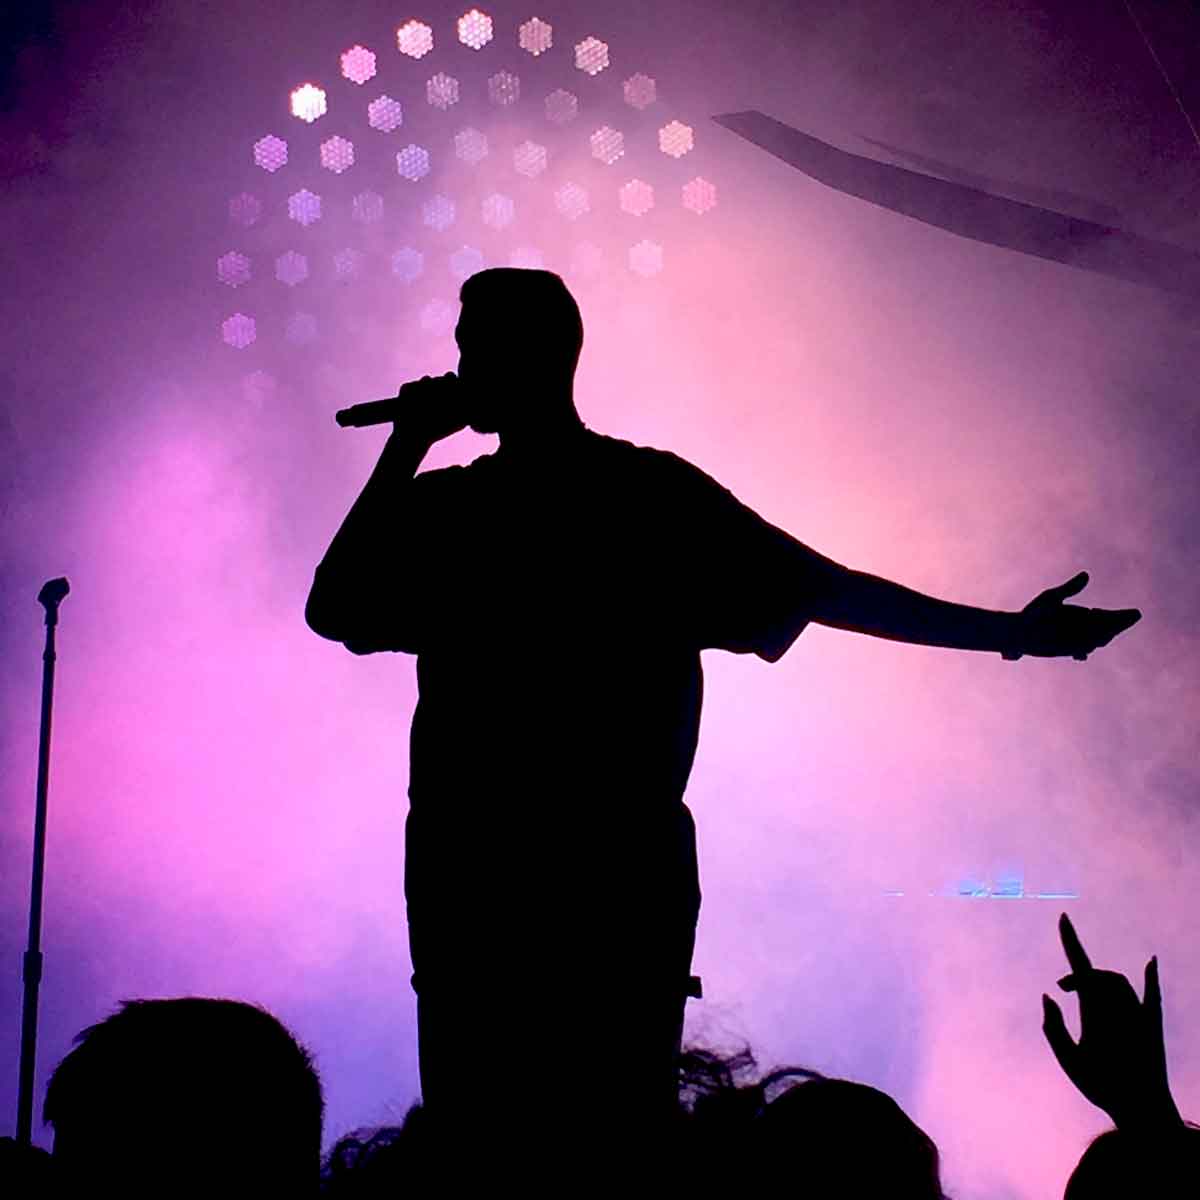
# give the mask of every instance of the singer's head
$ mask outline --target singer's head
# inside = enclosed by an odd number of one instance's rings
[[[574,412],[573,380],[582,345],[583,330],[579,307],[560,276],[544,270],[498,268],[481,271],[467,279],[460,292],[462,307],[455,334],[461,355],[457,375],[468,393],[472,427],[476,432],[504,434],[539,425]]]

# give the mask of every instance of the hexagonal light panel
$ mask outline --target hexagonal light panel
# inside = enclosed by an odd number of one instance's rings
[[[310,83],[305,83],[291,92],[290,101],[292,115],[308,123],[312,123],[327,112],[326,92]]]
[[[717,193],[715,185],[701,177],[696,177],[682,187],[682,203],[685,208],[699,215],[704,214],[716,206],[717,200]]]
[[[344,172],[354,163],[354,147],[350,141],[340,136],[333,136],[320,144],[320,159],[322,167],[337,174]]]
[[[229,204],[229,215],[232,222],[243,227],[248,228],[257,223],[261,217],[262,209],[261,203],[257,196],[247,192],[243,192],[230,198]]]
[[[223,322],[221,327],[223,342],[237,349],[244,349],[256,340],[256,324],[253,318],[238,312],[232,315]]]
[[[364,256],[361,251],[353,248],[345,248],[335,253],[333,257],[335,276],[339,281],[347,281],[359,278],[362,272]]]
[[[545,102],[545,113],[548,120],[559,125],[566,125],[578,115],[578,98],[573,94],[561,88],[547,95]]]
[[[548,50],[552,47],[552,25],[535,17],[520,26],[518,32],[518,43],[521,48],[536,57]]]
[[[411,19],[397,30],[397,44],[400,52],[415,59],[420,59],[433,49],[433,32],[429,25]]]
[[[694,146],[693,128],[675,120],[660,129],[658,134],[659,148],[665,153],[677,159],[692,150]]]
[[[437,194],[425,202],[422,206],[422,216],[424,224],[442,233],[453,224],[456,218],[456,208],[454,203],[448,196]]]
[[[578,245],[574,250],[571,261],[571,271],[586,278],[592,278],[601,273],[605,265],[605,257],[601,249],[593,243],[585,242]]]
[[[609,48],[607,44],[594,37],[589,37],[575,46],[575,66],[589,75],[594,76],[609,66]]]
[[[461,43],[475,50],[479,50],[493,39],[493,22],[489,16],[477,9],[473,9],[457,19],[457,34]]]
[[[277,258],[275,264],[275,277],[281,282],[290,287],[294,287],[308,277],[308,262],[306,256],[295,251],[289,250]]]
[[[607,125],[594,131],[589,139],[592,156],[605,164],[611,165],[624,155],[624,145],[623,134]]]
[[[476,129],[469,127],[459,132],[455,138],[455,152],[457,157],[470,165],[476,165],[488,155],[488,144],[486,136]]]
[[[629,252],[629,266],[632,271],[644,277],[648,277],[658,274],[663,269],[663,249],[661,245],[649,240],[643,240],[631,248]]]
[[[365,224],[375,223],[382,219],[384,211],[384,201],[382,196],[375,192],[369,190],[358,194],[352,200],[352,215],[353,219]]]
[[[273,375],[260,369],[249,373],[242,378],[242,387],[243,397],[247,404],[257,410],[261,410],[265,404],[274,398],[277,388],[277,384]]]
[[[515,74],[505,71],[500,71],[488,79],[488,91],[490,102],[498,106],[506,107],[516,103],[520,94],[520,84],[519,79]]]
[[[307,189],[302,189],[288,197],[288,212],[289,218],[306,227],[320,219],[321,213],[321,198]]]
[[[391,269],[394,275],[406,283],[412,283],[422,274],[424,266],[424,256],[417,250],[410,247],[405,247],[391,255]]]
[[[402,107],[399,102],[384,94],[368,104],[368,122],[371,127],[382,132],[392,132],[402,124]]]
[[[547,162],[547,152],[545,147],[532,141],[527,140],[519,144],[515,149],[513,155],[514,169],[520,174],[530,178],[535,178],[546,170]]]
[[[575,220],[589,211],[589,198],[586,190],[573,182],[568,182],[557,189],[554,194],[555,203],[559,212],[570,219]]]
[[[427,303],[421,310],[420,323],[422,327],[426,332],[437,335],[446,335],[454,328],[457,318],[457,307],[442,299],[436,299]]]
[[[236,251],[230,251],[217,259],[217,276],[219,281],[233,288],[249,283],[251,276],[251,265],[248,257]]]
[[[509,265],[518,268],[544,270],[544,260],[540,251],[534,247],[521,246],[514,249],[510,256]]]
[[[318,330],[317,320],[311,313],[298,312],[289,317],[285,326],[285,337],[290,343],[298,345],[308,344],[316,338]]]
[[[656,83],[653,78],[639,72],[623,82],[623,93],[625,102],[632,107],[639,110],[643,110],[656,101]]]
[[[274,135],[267,135],[254,143],[253,151],[255,164],[271,174],[286,164],[288,160],[288,145],[286,141]]]
[[[341,55],[341,73],[345,78],[358,85],[362,85],[376,74],[376,58],[375,54],[363,46],[357,44]]]
[[[481,208],[482,221],[490,227],[498,230],[506,227],[513,222],[515,214],[515,205],[510,197],[497,193],[492,193],[484,199]]]
[[[636,216],[642,216],[652,208],[654,203],[653,187],[647,183],[638,179],[633,179],[619,189],[619,201],[621,210]]]
[[[429,104],[445,111],[460,100],[460,85],[457,79],[440,71],[428,80],[426,87],[427,100]]]
[[[478,248],[464,245],[450,256],[449,264],[452,274],[461,282],[465,280],[472,275],[484,269],[485,263],[484,255]]]
[[[409,144],[396,155],[397,168],[398,172],[402,177],[415,182],[426,176],[430,170],[430,159],[429,152],[422,147],[415,144]]]

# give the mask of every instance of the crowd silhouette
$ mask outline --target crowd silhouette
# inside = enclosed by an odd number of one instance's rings
[[[943,1197],[936,1144],[882,1091],[796,1067],[756,1074],[754,1058],[681,1046],[685,1003],[702,989],[690,970],[700,902],[694,824],[683,798],[697,745],[702,695],[701,650],[721,649],[777,662],[810,622],[909,643],[996,653],[1084,658],[1139,620],[1138,610],[1105,611],[1064,603],[1087,584],[1083,572],[1009,613],[950,603],[834,562],[763,519],[690,462],[587,429],[574,406],[573,381],[584,335],[578,307],[560,278],[546,271],[484,270],[463,284],[457,372],[404,385],[390,410],[393,429],[378,463],[317,568],[304,615],[312,630],[358,654],[392,651],[417,655],[419,699],[412,723],[405,876],[422,1098],[400,1126],[359,1131],[338,1141],[321,1163],[322,1091],[309,1054],[276,1019],[249,1004],[206,998],[134,1001],[81,1034],[50,1080],[43,1117],[54,1129],[53,1156],[7,1141],[0,1168],[17,1191],[61,1193],[390,1196],[512,1184],[534,1194],[630,1185],[713,1194],[786,1183],[802,1195]],[[1070,1198],[1150,1194],[1159,1180],[1196,1177],[1196,1133],[1181,1120],[1168,1088],[1157,963],[1151,960],[1141,1001],[1125,976],[1094,968],[1065,915],[1060,929],[1070,971],[1059,987],[1078,996],[1083,1034],[1073,1041],[1057,1004],[1044,996],[1044,1035],[1070,1081],[1115,1124],[1085,1154],[1067,1186]],[[465,466],[417,472],[435,442],[466,427],[499,435],[499,449]]]

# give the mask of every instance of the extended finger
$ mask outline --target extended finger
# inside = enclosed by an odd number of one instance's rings
[[[1043,1031],[1047,1041],[1059,1065],[1068,1076],[1073,1079],[1075,1056],[1078,1047],[1068,1031],[1062,1012],[1057,1003],[1049,995],[1043,994]]]
[[[1079,593],[1088,584],[1089,576],[1085,570],[1077,574],[1063,584],[1047,590],[1044,595],[1056,600],[1061,600]]]
[[[1092,967],[1090,960],[1079,939],[1067,914],[1062,913],[1059,920],[1059,930],[1062,943],[1068,962],[1075,973],[1091,971]]]
[[[1157,957],[1153,956],[1147,963],[1144,972],[1144,982],[1143,1005],[1148,1013],[1156,1013],[1161,1021],[1162,999],[1158,970]]]

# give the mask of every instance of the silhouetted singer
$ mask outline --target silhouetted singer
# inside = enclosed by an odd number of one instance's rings
[[[428,1112],[449,1114],[483,1064],[506,1051],[516,1056],[483,1120],[601,1112],[620,1090],[623,1128],[670,1108],[699,901],[693,822],[682,800],[697,743],[702,697],[701,650],[712,647],[777,662],[809,622],[920,644],[1020,655],[1085,657],[1139,619],[1137,610],[1105,611],[1063,604],[1088,581],[1085,573],[1042,593],[1020,612],[992,611],[941,601],[831,561],[764,520],[697,467],[672,454],[593,432],[573,405],[573,380],[584,335],[578,307],[559,276],[543,271],[495,268],[472,276],[461,290],[458,373],[405,384],[379,461],[316,571],[305,614],[311,629],[359,654],[390,651],[417,655],[419,698],[412,724],[405,885],[418,1014],[421,1087]],[[431,445],[465,427],[499,435],[499,449],[466,465],[416,473]],[[528,1092],[510,1096],[514,1078],[528,1079]],[[628,1110],[634,1093],[645,1097],[642,1114]]]

